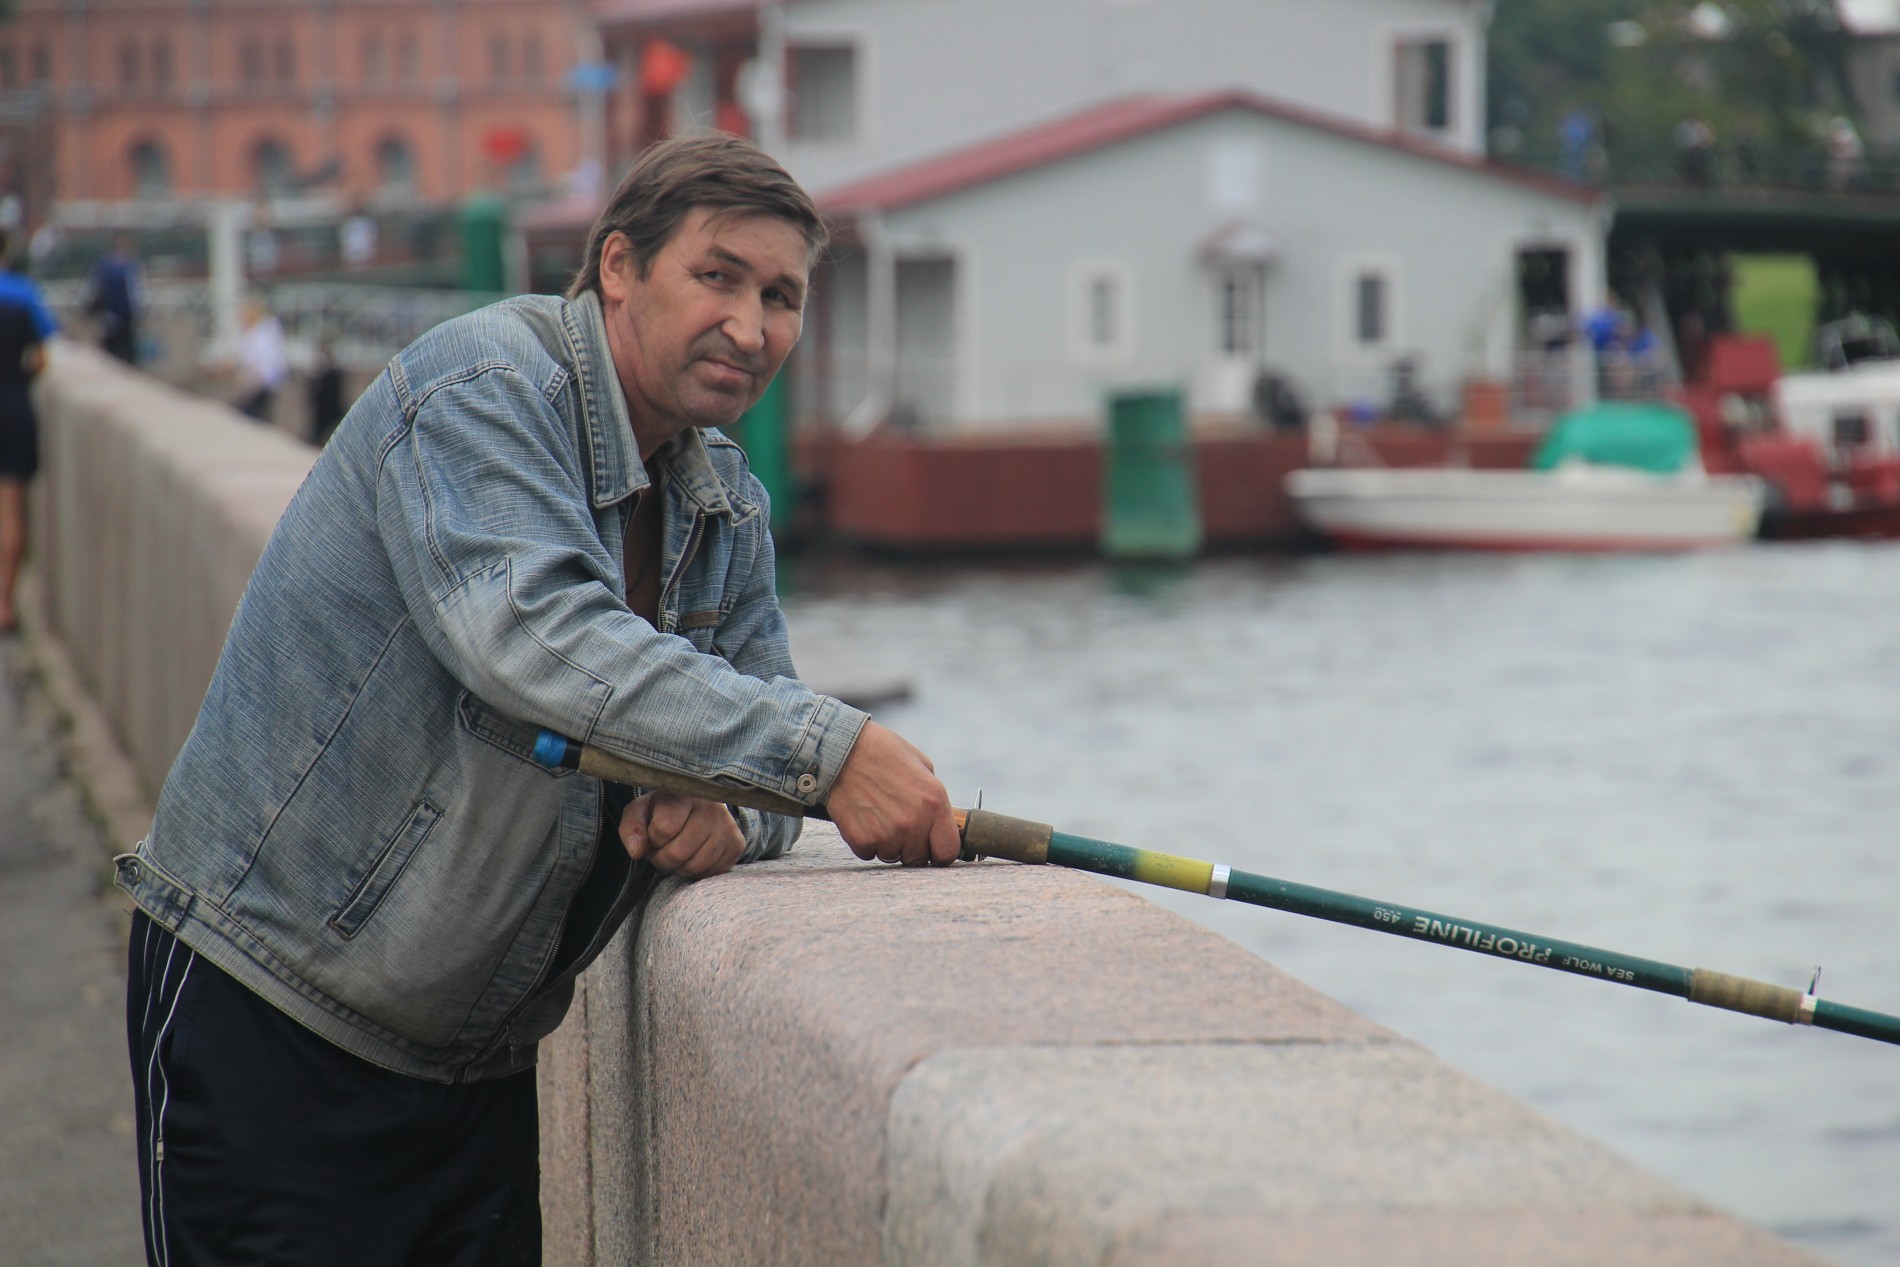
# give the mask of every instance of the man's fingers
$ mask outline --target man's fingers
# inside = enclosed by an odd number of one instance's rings
[[[744,837],[730,811],[718,802],[654,793],[649,830],[650,848],[649,861],[656,869],[688,879],[698,879],[728,871],[736,864],[744,849]]]
[[[955,824],[954,818],[947,814],[938,821],[930,836],[928,858],[932,866],[947,866],[957,861],[961,853],[962,841]]]
[[[648,823],[651,807],[651,796],[635,798],[623,811],[618,830],[624,848],[630,857],[637,861],[645,857],[648,849]]]

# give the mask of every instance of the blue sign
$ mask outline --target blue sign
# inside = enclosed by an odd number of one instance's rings
[[[603,62],[577,64],[568,72],[567,82],[572,89],[582,92],[606,93],[612,90],[618,78],[618,71],[614,65]]]

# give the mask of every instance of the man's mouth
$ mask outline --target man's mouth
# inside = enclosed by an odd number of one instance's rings
[[[737,385],[748,385],[755,376],[756,371],[742,365],[718,358],[703,358],[701,362],[711,368],[716,380]]]

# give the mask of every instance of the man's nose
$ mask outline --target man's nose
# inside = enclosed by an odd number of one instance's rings
[[[733,303],[724,323],[724,331],[741,352],[757,353],[763,350],[765,345],[764,303],[757,296],[741,296]]]

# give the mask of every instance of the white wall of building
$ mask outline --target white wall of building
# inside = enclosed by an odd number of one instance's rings
[[[779,153],[795,176],[816,191],[1104,101],[1136,94],[1182,94],[1242,88],[1384,130],[1399,122],[1397,48],[1405,42],[1444,41],[1451,72],[1446,124],[1433,138],[1475,155],[1484,147],[1483,5],[1465,0],[800,0],[784,7],[786,38],[791,47],[855,49],[857,98],[852,135],[826,139],[787,138]]]
[[[949,309],[956,351],[953,400],[943,412],[963,426],[1003,425],[1024,420],[1095,417],[1110,387],[1167,382],[1187,385],[1199,410],[1230,408],[1233,401],[1213,399],[1220,311],[1215,272],[1200,256],[1202,245],[1224,227],[1241,223],[1272,243],[1274,259],[1266,268],[1264,364],[1290,374],[1316,406],[1383,399],[1392,360],[1415,357],[1422,385],[1447,409],[1466,376],[1505,376],[1517,340],[1516,251],[1556,245],[1572,252],[1572,310],[1585,311],[1601,297],[1601,249],[1595,209],[1539,189],[1237,108],[887,214],[882,228],[896,257],[954,261]],[[1379,276],[1389,304],[1383,338],[1367,345],[1355,329],[1354,296],[1366,274]],[[833,333],[861,328],[862,298],[842,293],[844,316]],[[832,345],[845,362],[863,364],[861,348],[840,337]],[[1105,342],[1087,338],[1091,322],[1112,326]]]

